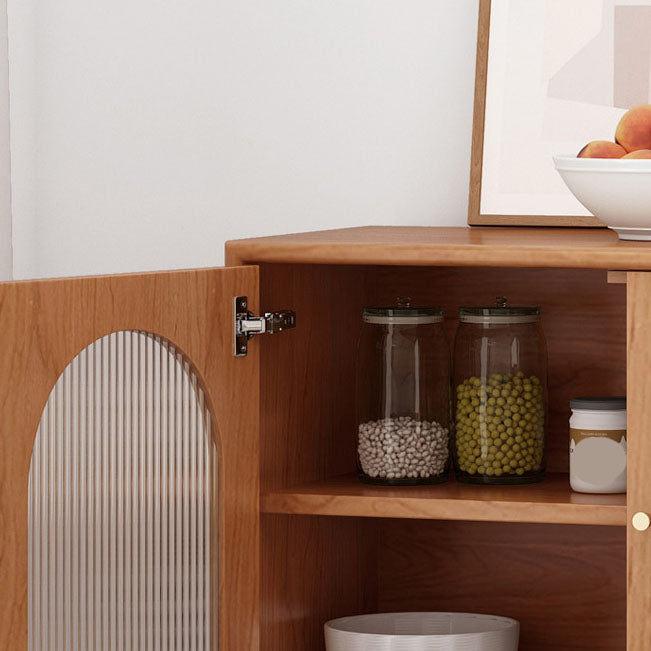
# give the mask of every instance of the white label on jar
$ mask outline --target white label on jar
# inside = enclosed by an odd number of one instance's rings
[[[580,480],[593,485],[608,485],[618,479],[626,469],[626,430],[611,430],[601,431],[577,429],[570,429],[570,437],[571,471],[573,476]]]

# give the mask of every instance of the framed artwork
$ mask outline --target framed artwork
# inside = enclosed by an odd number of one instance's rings
[[[633,106],[651,103],[651,0],[480,0],[469,206],[469,225],[556,226],[587,227],[604,225],[589,213],[570,192],[554,168],[552,155],[575,154],[591,140],[614,140],[615,128],[622,115]]]

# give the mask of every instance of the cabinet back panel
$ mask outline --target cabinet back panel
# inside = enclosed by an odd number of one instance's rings
[[[380,540],[378,554],[378,605],[381,612],[431,610],[489,613],[513,617],[521,622],[520,648],[524,651],[621,651],[626,648],[626,552],[624,528],[585,526],[385,520],[378,527]]]
[[[555,472],[569,472],[569,399],[583,395],[624,395],[626,391],[626,286],[622,284],[607,284],[606,272],[595,270],[479,268],[415,268],[377,267],[369,270],[367,300],[374,303],[394,304],[397,296],[410,296],[414,304],[445,306],[446,322],[451,348],[458,323],[458,307],[462,305],[492,305],[496,296],[507,296],[510,305],[540,305],[549,358],[548,380],[549,386],[548,470]]]
[[[540,305],[549,356],[549,386],[548,471],[569,472],[569,399],[581,395],[620,395],[626,392],[626,285],[608,284],[603,270],[546,269],[389,267],[266,264],[261,267],[261,305],[263,309],[291,308],[297,311],[297,329],[266,339],[261,347],[261,414],[261,478],[263,491],[289,486],[355,471],[355,359],[361,307],[371,304],[394,305],[397,296],[410,296],[415,304],[444,305],[451,350],[458,322],[458,306],[489,304],[499,295],[507,296],[510,304]]]

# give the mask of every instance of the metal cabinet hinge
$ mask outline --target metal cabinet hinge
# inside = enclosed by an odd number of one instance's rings
[[[246,356],[248,351],[248,341],[253,335],[266,333],[274,334],[290,328],[294,328],[296,324],[296,313],[291,310],[285,310],[273,312],[267,312],[262,316],[256,317],[248,309],[248,300],[246,296],[239,296],[234,298],[234,356]]]

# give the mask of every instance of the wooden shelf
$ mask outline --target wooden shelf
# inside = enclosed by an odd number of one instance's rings
[[[229,241],[226,245],[227,264],[231,266],[254,263],[362,264],[381,265],[574,268],[628,270],[651,270],[651,242],[620,241],[615,233],[607,229],[528,228],[478,227],[406,227],[374,226]]]
[[[444,484],[414,487],[392,487],[372,486],[361,483],[355,475],[344,475],[320,482],[263,494],[261,501],[262,512],[283,514],[453,520],[624,526],[626,522],[626,495],[592,495],[576,493],[571,490],[567,475],[551,474],[541,483],[523,486],[476,486],[450,481]]]

